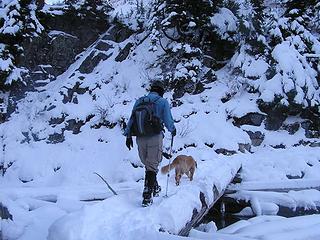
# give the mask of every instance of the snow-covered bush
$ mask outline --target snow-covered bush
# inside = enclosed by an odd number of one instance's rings
[[[245,34],[239,35],[243,43],[238,51],[233,57],[229,65],[232,70],[232,73],[241,84],[245,84],[246,89],[250,92],[258,92],[260,96],[258,102],[262,111],[272,111],[276,108],[280,108],[284,110],[284,114],[298,114],[306,108],[315,110],[319,104],[319,69],[317,69],[317,59],[308,57],[320,54],[320,42],[312,33],[310,23],[315,19],[306,15],[307,11],[307,7],[293,8],[297,6],[290,1],[282,8],[272,9],[267,6],[257,5],[257,1],[252,1],[252,13],[243,15],[245,20],[243,26],[245,26]],[[250,20],[250,15],[257,16]]]
[[[197,93],[201,91],[205,73],[209,68],[213,68],[217,69],[226,60],[232,56],[235,45],[235,39],[233,36],[237,29],[237,18],[231,11],[223,6],[223,1],[202,0],[198,1],[185,0],[181,1],[165,0],[159,0],[155,2],[154,10],[149,24],[150,30],[150,37],[152,45],[150,51],[164,50],[165,56],[158,60],[162,62],[164,58],[166,63],[162,67],[162,77],[169,81],[171,87],[175,89],[175,93],[174,97],[181,97],[183,94],[176,92],[186,91],[190,93]],[[221,18],[222,14],[224,18]]]

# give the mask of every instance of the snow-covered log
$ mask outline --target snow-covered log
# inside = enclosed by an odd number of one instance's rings
[[[179,235],[184,236],[188,236],[189,233],[192,228],[198,225],[203,218],[215,204],[224,194],[227,187],[234,179],[238,174],[237,174],[241,168],[241,165],[239,165],[237,171],[232,173],[231,175],[228,175],[228,180],[222,189],[219,190],[214,184],[213,187],[213,198],[211,202],[207,203],[203,193],[201,191],[200,195],[200,199],[202,204],[202,208],[199,212],[194,209],[194,213],[191,220],[187,223],[185,227],[180,230]]]

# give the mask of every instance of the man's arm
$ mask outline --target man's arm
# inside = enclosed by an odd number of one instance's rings
[[[164,111],[163,109],[164,113],[164,118],[163,120],[166,128],[172,133],[176,130],[175,125],[174,127],[174,122],[171,112],[169,104],[167,100],[165,100],[164,103]]]
[[[126,127],[124,131],[124,136],[129,137],[131,137],[130,132],[131,132],[131,128],[133,120],[132,117],[132,113],[131,115],[128,122]]]
[[[127,137],[131,137],[131,127],[133,123],[133,112],[137,105],[138,101],[139,100],[137,100],[134,105],[129,119],[127,125],[125,129],[124,134]]]

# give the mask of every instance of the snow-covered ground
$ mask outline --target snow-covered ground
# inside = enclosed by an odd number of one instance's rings
[[[296,240],[319,239],[320,235],[319,225],[320,223],[320,215],[312,215],[308,216],[303,216],[288,218],[277,216],[261,216],[246,220],[242,220],[230,226],[216,232],[205,233],[195,230],[191,230],[190,236],[197,239],[241,240],[278,240]]]
[[[146,85],[159,74],[159,69],[149,68],[150,63],[154,62],[163,52],[149,52],[150,40],[139,41],[145,37],[143,32],[119,43],[104,39],[106,34],[79,56],[66,72],[37,92],[30,92],[18,105],[18,109],[8,122],[0,125],[2,147],[1,160],[4,164],[3,175],[0,179],[0,200],[9,210],[14,220],[1,219],[1,230],[3,239],[35,240],[124,239],[183,239],[174,235],[191,219],[193,208],[200,209],[199,193],[203,192],[209,203],[213,196],[212,185],[221,190],[226,187],[232,174],[242,165],[241,176],[244,182],[267,182],[282,181],[285,187],[289,176],[297,176],[310,181],[319,181],[320,151],[319,147],[297,146],[302,140],[318,143],[318,139],[306,139],[302,128],[291,136],[286,130],[271,131],[265,130],[264,125],[234,127],[231,117],[241,117],[250,112],[259,112],[256,103],[257,95],[240,90],[228,101],[224,103],[220,100],[228,94],[232,84],[226,68],[217,72],[218,80],[207,85],[206,91],[196,95],[185,94],[180,100],[182,105],[171,108],[178,132],[174,142],[173,155],[184,154],[191,155],[199,162],[193,183],[184,177],[180,186],[175,186],[173,173],[169,181],[169,198],[164,198],[166,176],[158,175],[163,191],[152,207],[140,208],[144,169],[138,157],[136,143],[133,150],[127,151],[121,127],[122,121],[128,119],[135,99],[146,93]],[[316,226],[320,221],[319,214],[289,219],[277,216],[261,216],[245,221],[241,221],[217,232],[211,226],[210,233],[202,233],[196,230],[191,231],[190,238],[219,239],[223,240],[232,239],[320,239],[320,230]],[[320,192],[315,190],[305,190],[286,193],[255,193],[239,192],[235,198],[250,200],[256,203],[256,215],[277,214],[277,204],[290,207],[317,208],[320,204]],[[98,64],[91,74],[83,74],[78,70],[82,63],[93,51],[111,56]],[[76,135],[69,130],[64,131],[65,141],[54,144],[49,143],[48,135],[62,133],[72,120],[84,123]],[[261,131],[264,136],[262,144],[251,149],[252,153],[239,151],[239,144],[250,144],[249,131]],[[129,41],[135,45],[128,58],[120,63],[114,59]],[[114,196],[94,172],[101,174],[119,194]],[[74,92],[70,101],[63,104],[64,98],[76,86],[86,90],[82,93]],[[97,42],[105,42],[112,46],[108,51],[94,50]],[[219,154],[214,150],[224,149],[238,154],[230,156]],[[169,151],[170,137],[166,132],[163,151]],[[171,101],[173,92],[167,92],[164,97]],[[272,147],[283,144],[286,149],[276,149]],[[162,165],[168,164],[164,158]]]

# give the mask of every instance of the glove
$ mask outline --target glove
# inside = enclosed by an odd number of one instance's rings
[[[127,137],[126,140],[126,145],[129,150],[131,150],[132,147],[133,149],[133,142],[132,137]]]
[[[176,129],[174,129],[171,133],[172,136],[176,136]]]
[[[163,157],[167,158],[165,159],[169,159],[173,156],[171,154],[164,152],[162,152]]]

